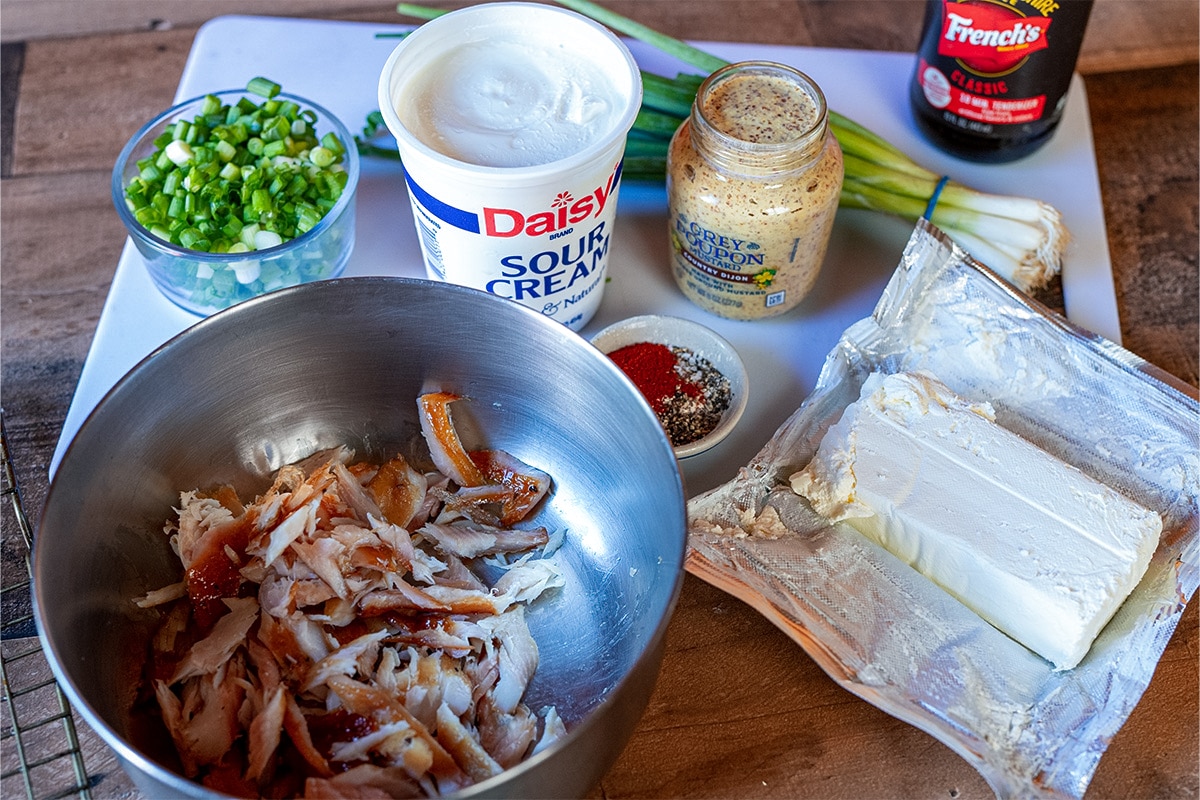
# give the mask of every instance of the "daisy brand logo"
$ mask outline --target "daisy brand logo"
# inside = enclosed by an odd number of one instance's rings
[[[979,75],[997,75],[1015,70],[1030,54],[1049,47],[1047,36],[1051,21],[1050,16],[1059,6],[1052,0],[1035,0],[1029,3],[1031,10],[1048,16],[1026,16],[1013,8],[986,2],[945,0],[938,52],[944,56],[958,59],[965,68]]]
[[[534,210],[503,207],[463,208],[441,200],[419,183],[408,170],[404,170],[405,180],[414,201],[430,216],[445,224],[469,233],[501,238],[512,238],[523,234],[532,237],[547,235],[551,239],[571,232],[573,226],[591,219],[599,218],[617,190],[624,162],[618,162],[602,183],[578,198],[569,190],[558,191],[543,208]]]
[[[564,231],[572,226],[597,217],[603,212],[619,181],[622,166],[619,162],[603,183],[578,199],[570,190],[559,191],[553,198],[547,208],[534,210],[499,207],[483,207],[483,233],[488,236],[505,238],[523,235],[534,237]]]

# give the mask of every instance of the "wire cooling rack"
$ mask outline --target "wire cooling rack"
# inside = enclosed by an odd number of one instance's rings
[[[0,734],[0,795],[7,799],[18,797],[21,791],[32,800],[50,800],[68,797],[91,798],[90,784],[69,702],[54,679],[35,632],[30,596],[31,581],[30,560],[33,536],[11,460],[6,430],[0,413],[0,448],[3,452],[3,539],[6,552],[4,575],[0,576],[0,606],[4,610],[0,629],[0,677],[3,683],[2,722],[4,730]]]

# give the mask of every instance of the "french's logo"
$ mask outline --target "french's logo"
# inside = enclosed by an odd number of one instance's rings
[[[1042,16],[1025,17],[1010,9],[990,4],[979,4],[946,0],[943,7],[942,33],[938,48],[940,55],[958,59],[967,68],[978,74],[997,74],[1011,71],[1031,54],[1049,46],[1047,33],[1052,19]]]

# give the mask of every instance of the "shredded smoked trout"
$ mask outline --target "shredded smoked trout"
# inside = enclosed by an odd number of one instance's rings
[[[525,690],[538,664],[538,649],[526,623],[525,608],[544,593],[564,584],[561,572],[550,557],[559,539],[543,527],[515,528],[553,487],[550,476],[501,451],[466,452],[448,414],[457,395],[437,392],[418,398],[419,412],[438,423],[422,425],[435,465],[452,464],[457,475],[419,471],[400,455],[380,464],[356,462],[348,447],[324,451],[279,470],[267,492],[245,504],[231,488],[183,491],[176,514],[164,527],[184,569],[184,580],[138,598],[138,605],[160,611],[160,623],[151,645],[144,690],[146,704],[167,730],[184,775],[216,790],[240,797],[378,798],[435,796],[458,790],[512,767],[566,733],[554,706],[533,711],[524,704]],[[501,570],[501,577],[488,587],[471,568],[482,558]]]

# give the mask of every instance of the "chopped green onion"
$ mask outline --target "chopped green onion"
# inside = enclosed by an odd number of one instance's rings
[[[169,196],[173,196],[177,190],[181,188],[183,178],[181,170],[173,170],[166,175],[162,185],[161,191],[162,195]]]
[[[149,228],[161,221],[161,215],[155,207],[147,205],[137,209],[134,212],[135,219],[143,226]]]
[[[185,247],[192,249],[200,249],[195,246],[203,241],[203,234],[197,229],[193,227],[189,227],[180,232],[180,243]]]
[[[277,139],[276,140],[268,142],[263,146],[261,154],[264,158],[272,158],[286,153],[288,149],[287,140]]]
[[[217,155],[223,162],[230,162],[235,157],[237,150],[235,146],[228,141],[224,140],[217,140],[214,146]]]
[[[138,162],[139,174],[126,185],[125,200],[136,220],[158,237],[189,249],[218,253],[256,249],[256,238],[272,247],[311,230],[336,202],[348,180],[344,165],[345,147],[334,132],[317,137],[315,113],[290,100],[276,99],[280,86],[263,78],[254,78],[247,90],[267,98],[260,105],[245,97],[226,107],[216,95],[206,95],[196,119],[175,121],[155,142],[156,152]]]
[[[392,160],[399,160],[398,150],[394,143],[385,145],[376,144],[373,140],[386,131],[386,125],[381,112],[377,108],[369,112],[361,134],[354,137],[355,145],[360,155],[380,157]]]
[[[261,215],[271,210],[271,205],[270,194],[268,190],[260,188],[255,190],[251,196],[251,208],[256,214]]]
[[[181,140],[174,140],[165,148],[164,153],[171,163],[177,166],[183,166],[193,159],[194,152],[190,146],[185,142]]]
[[[260,76],[252,79],[247,86],[247,91],[260,96],[270,99],[275,97],[281,90],[280,84]]]
[[[254,234],[254,246],[256,250],[261,250],[280,245],[283,241],[279,234],[271,230],[260,230]]]
[[[309,153],[309,157],[313,164],[320,168],[325,168],[334,162],[336,156],[330,149],[323,146],[316,146]]]

